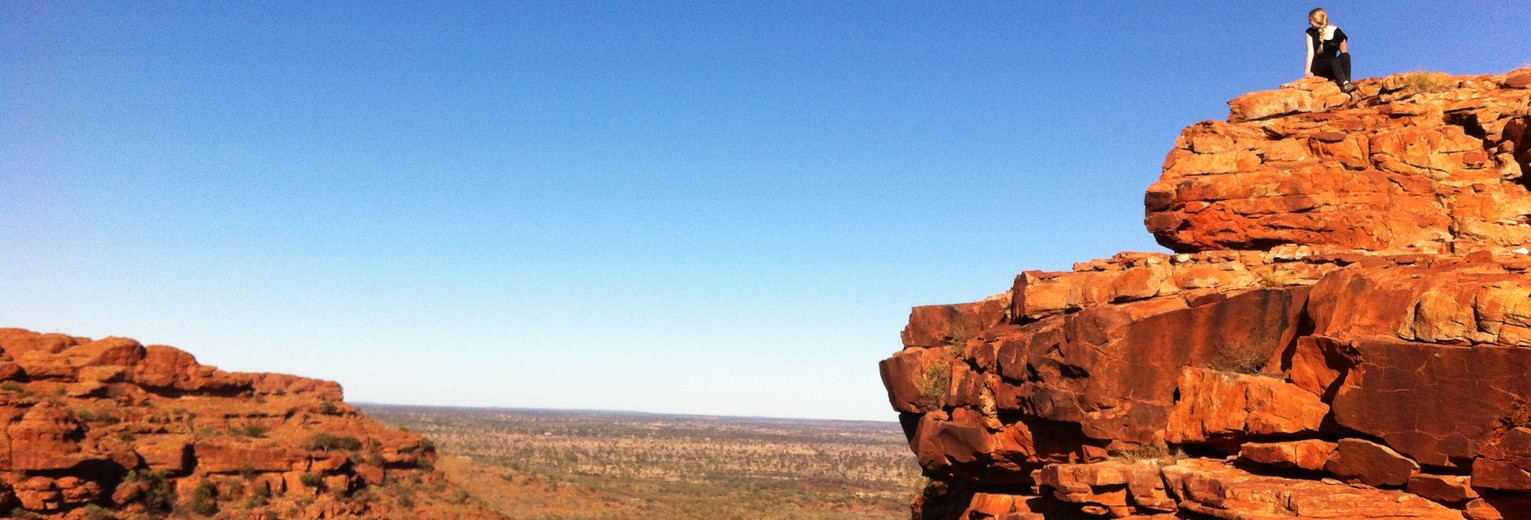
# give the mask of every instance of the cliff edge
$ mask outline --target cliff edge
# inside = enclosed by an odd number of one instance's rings
[[[1207,121],[1187,128],[1166,158],[1162,178],[1147,189],[1145,226],[1173,254],[1128,253],[1077,264],[1071,272],[1023,271],[1007,291],[975,303],[915,307],[902,337],[904,348],[880,364],[883,380],[919,463],[932,482],[913,506],[916,519],[1141,518],[1531,518],[1531,328],[1531,138],[1531,68],[1505,74],[1465,77],[1415,72],[1359,82],[1354,97],[1317,78],[1235,98],[1227,121]]]
[[[281,374],[227,372],[198,363],[193,356],[176,348],[114,337],[99,340],[16,329],[0,329],[0,511],[8,518],[122,519],[173,518],[502,518],[482,508],[432,469],[437,454],[429,441],[415,434],[390,428],[368,418],[344,402],[340,384]]]

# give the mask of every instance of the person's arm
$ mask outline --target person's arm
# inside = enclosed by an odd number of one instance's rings
[[[1312,39],[1305,35],[1304,41],[1306,52],[1306,58],[1303,70],[1304,78],[1310,78],[1314,76],[1311,71],[1312,67],[1312,62],[1314,55],[1314,50],[1311,40]]]
[[[1343,53],[1348,54],[1348,39],[1340,42],[1340,52]]]

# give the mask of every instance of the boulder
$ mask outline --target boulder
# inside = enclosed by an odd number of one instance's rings
[[[1429,500],[1400,491],[1358,487],[1312,480],[1256,475],[1238,469],[1221,461],[1202,459],[1189,459],[1163,468],[1162,472],[1172,494],[1180,498],[1180,510],[1216,518],[1285,518],[1348,519],[1362,515],[1369,519],[1461,519],[1460,513]]]
[[[1329,409],[1318,396],[1290,383],[1275,378],[1188,367],[1182,371],[1177,383],[1178,399],[1166,424],[1165,439],[1172,443],[1194,443],[1216,438],[1237,438],[1312,433],[1318,430]]]
[[[1531,424],[1513,425],[1494,433],[1481,451],[1480,457],[1475,460],[1472,466],[1473,485],[1481,488],[1510,491],[1531,491],[1531,429]],[[1531,410],[1517,410],[1514,417],[1518,419],[1526,416]]]
[[[1371,486],[1380,487],[1384,486],[1397,487],[1406,485],[1420,470],[1419,464],[1386,446],[1362,439],[1347,438],[1340,440],[1323,469],[1339,478],[1358,482]]]
[[[25,477],[13,486],[13,490],[22,508],[35,511],[46,512],[59,511],[63,506],[63,495],[54,479],[41,476]]]
[[[1308,440],[1264,443],[1245,443],[1240,446],[1239,458],[1245,461],[1282,468],[1293,468],[1314,471],[1323,470],[1337,449],[1336,443],[1318,439],[1306,439]]]
[[[282,472],[306,468],[307,462],[306,454],[299,450],[269,442],[253,443],[227,438],[217,437],[196,441],[192,446],[198,473],[221,473],[230,474],[244,472]]]
[[[1451,468],[1468,467],[1496,429],[1518,410],[1518,402],[1531,394],[1531,380],[1523,377],[1531,367],[1531,349],[1488,345],[1471,347],[1386,340],[1365,340],[1352,344],[1357,361],[1331,403],[1336,424],[1383,439],[1389,446],[1423,464]]]
[[[70,468],[85,459],[80,446],[84,431],[70,411],[53,405],[41,404],[31,408],[22,416],[19,422],[13,423],[7,429],[11,457],[9,470],[57,470]]]
[[[65,358],[75,367],[120,366],[131,366],[143,360],[146,354],[145,348],[138,341],[128,338],[110,337],[104,339],[91,342],[72,347],[63,352]]]
[[[1009,306],[1009,294],[1000,294],[977,302],[953,305],[936,305],[916,307],[911,311],[909,322],[901,335],[905,346],[926,348],[951,345],[955,342],[965,342],[982,331],[1001,324]]]
[[[14,356],[23,352],[38,351],[50,354],[55,354],[71,347],[88,341],[82,338],[78,338],[56,333],[44,334],[17,328],[0,328],[0,349],[4,349],[9,354]]]
[[[1471,486],[1471,477],[1456,475],[1417,474],[1410,478],[1406,486],[1407,492],[1444,504],[1464,504],[1468,501],[1479,497],[1479,493]]]
[[[133,380],[144,388],[161,392],[184,392],[211,393],[225,395],[250,390],[253,383],[246,377],[242,377],[218,370],[214,367],[198,364],[194,356],[176,348],[159,345],[152,345],[146,348],[144,359],[136,367]]]

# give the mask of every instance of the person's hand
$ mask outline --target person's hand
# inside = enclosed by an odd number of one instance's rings
[[[1310,78],[1314,77],[1314,76],[1311,71],[1304,73],[1304,79]]]

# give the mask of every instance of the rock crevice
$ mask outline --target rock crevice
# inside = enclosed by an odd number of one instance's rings
[[[97,518],[104,514],[123,520],[161,518],[168,514],[224,518],[395,518],[410,517],[499,518],[496,514],[466,501],[449,501],[451,485],[431,468],[437,454],[429,441],[416,434],[385,427],[344,402],[342,388],[337,383],[288,375],[227,372],[197,362],[191,354],[169,346],[145,345],[128,338],[93,339],[0,328],[0,511],[32,518]]]
[[[1224,518],[1524,518],[1531,500],[1531,326],[1531,194],[1528,190],[1531,68],[1505,74],[1467,77],[1414,73],[1363,81],[1353,98],[1321,80],[1306,80],[1230,100],[1230,118],[1187,127],[1165,159],[1162,176],[1145,193],[1145,226],[1171,253],[1128,253],[1077,264],[1068,272],[1023,271],[1007,291],[974,303],[916,307],[903,334],[904,348],[882,363],[882,378],[932,487],[914,504],[917,519],[1197,516]]]

